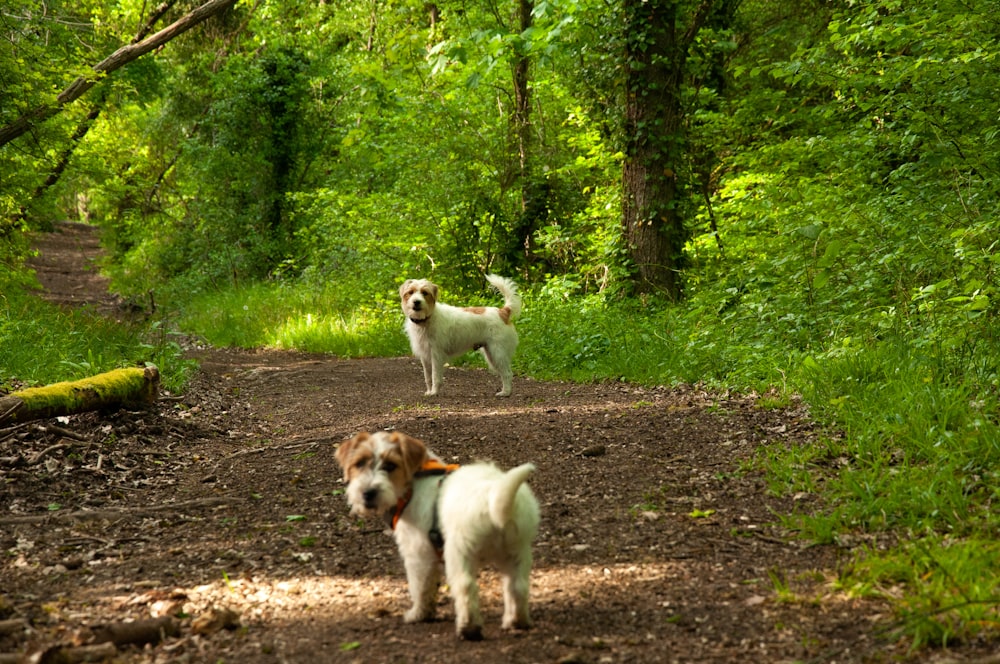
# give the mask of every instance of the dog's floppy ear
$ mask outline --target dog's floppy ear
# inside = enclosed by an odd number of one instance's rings
[[[412,437],[400,432],[393,432],[389,439],[399,446],[407,474],[412,475],[418,471],[423,464],[427,457],[427,449],[425,444],[420,440]]]
[[[342,442],[338,447],[335,453],[335,457],[341,468],[346,471],[349,460],[358,445],[366,440],[370,437],[370,433],[362,431],[351,438]]]

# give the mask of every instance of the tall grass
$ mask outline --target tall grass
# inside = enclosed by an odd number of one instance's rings
[[[183,359],[181,347],[161,323],[131,325],[115,322],[89,311],[64,311],[17,287],[8,287],[0,297],[0,387],[9,389],[17,384],[34,385],[76,379],[122,367],[140,365],[148,361],[157,365],[164,389],[175,391],[183,388],[195,366],[193,362]]]
[[[403,334],[398,304],[376,301],[364,306],[357,306],[351,301],[344,303],[342,294],[333,289],[319,289],[276,282],[268,282],[197,295],[179,304],[180,315],[178,323],[181,328],[201,336],[214,345],[244,347],[272,347],[332,354],[343,357],[395,356],[407,353],[409,346]]]

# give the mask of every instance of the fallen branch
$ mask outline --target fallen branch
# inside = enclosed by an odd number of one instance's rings
[[[102,643],[109,642],[117,646],[156,644],[167,637],[176,636],[179,632],[179,627],[176,621],[170,616],[159,617],[161,618],[95,625],[90,628],[96,643]]]
[[[0,636],[8,636],[25,633],[29,632],[29,624],[25,619],[15,618],[14,619],[0,620]]]
[[[29,652],[23,656],[16,655],[17,659],[8,660],[3,658],[7,655],[0,656],[0,664],[7,664],[8,661],[29,664],[78,664],[86,662],[101,662],[118,655],[116,646],[111,642],[92,645],[73,646],[58,644],[48,646],[38,651]]]
[[[130,509],[84,510],[69,512],[52,512],[44,514],[0,518],[0,525],[7,525],[79,521],[90,520],[113,520],[125,517],[139,517],[152,516],[165,511],[174,511],[179,512],[191,509],[213,507],[240,502],[236,497],[216,497],[210,498]]]
[[[41,462],[45,456],[55,451],[72,447],[72,445],[61,442],[50,446],[38,452],[26,461],[27,465],[35,465]]]
[[[133,406],[142,406],[155,403],[158,395],[159,373],[157,368],[151,364],[143,368],[127,368],[113,371],[77,381],[56,383],[45,387],[31,388],[0,397],[0,424],[48,418],[95,410]]]

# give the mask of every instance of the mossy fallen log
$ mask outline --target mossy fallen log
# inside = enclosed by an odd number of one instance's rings
[[[125,407],[141,407],[154,403],[158,397],[159,373],[156,366],[149,364],[144,368],[129,368],[112,371],[76,381],[61,382],[41,387],[25,389],[0,398],[0,425],[61,416],[96,410],[104,410]]]

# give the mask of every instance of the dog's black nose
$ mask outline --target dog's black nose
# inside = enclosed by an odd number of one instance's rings
[[[412,303],[412,307],[413,309],[418,311],[421,309],[422,305],[422,301],[418,300],[414,300]]]
[[[367,507],[373,507],[376,501],[378,494],[377,489],[370,489],[363,492],[362,496]]]

